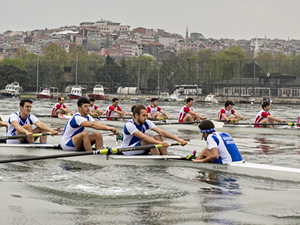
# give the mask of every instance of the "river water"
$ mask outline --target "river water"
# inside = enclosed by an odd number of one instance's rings
[[[0,207],[0,224],[95,224],[249,224],[300,224],[300,184],[293,182],[285,182],[268,179],[248,177],[179,167],[113,166],[104,167],[59,159],[25,162],[0,165],[1,202]],[[250,162],[300,168],[300,145],[299,136],[240,134],[231,133],[244,159]],[[298,106],[274,104],[271,109],[271,114],[277,117],[295,122],[300,111]],[[208,104],[195,102],[193,109],[209,119],[216,119],[218,111],[223,108],[223,104]],[[235,104],[234,109],[253,123],[256,113],[261,109],[259,105],[243,105]],[[50,114],[55,101],[45,100],[35,100],[33,105],[32,114]],[[178,112],[184,103],[177,103],[159,102],[160,106],[174,118],[178,118]],[[1,100],[2,106],[0,110],[1,115],[9,114],[18,110],[18,101]],[[195,148],[199,153],[205,144],[203,140],[200,145],[181,148],[169,148],[170,152],[185,155],[190,154]],[[178,136],[192,140],[200,140],[200,133],[194,132],[167,130]],[[123,110],[130,111],[131,105],[138,103],[147,105],[147,102],[136,102],[121,100],[119,104]],[[76,112],[76,101],[67,100],[66,106]],[[106,101],[95,101],[103,111],[110,102]],[[110,136],[104,136],[105,145],[111,145],[115,143]],[[49,138],[50,141],[59,143],[59,138],[53,139]]]

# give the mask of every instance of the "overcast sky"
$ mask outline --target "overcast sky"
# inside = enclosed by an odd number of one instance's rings
[[[130,25],[132,29],[139,27],[158,29],[163,29],[169,32],[185,35],[187,25],[189,33],[194,32],[202,33],[207,38],[222,38],[249,39],[255,37],[262,37],[288,39],[300,39],[299,18],[300,1],[296,0],[212,0],[188,0],[184,1],[174,0],[152,0],[150,1],[140,0],[49,0],[0,0],[0,34],[7,30],[20,31],[49,28],[56,28],[67,25],[78,25],[82,22],[94,22],[103,19],[119,22],[124,25]]]

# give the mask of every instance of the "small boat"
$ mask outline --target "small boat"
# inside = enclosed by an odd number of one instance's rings
[[[256,100],[252,97],[250,96],[252,95],[242,95],[243,99],[244,100],[240,100],[239,103],[242,104],[254,104],[254,100]]]
[[[83,97],[87,97],[88,96],[84,95],[84,93],[86,89],[86,88],[81,87],[83,86],[76,85],[78,86],[73,86],[70,93],[68,95],[70,99],[79,99]]]
[[[214,98],[216,96],[212,94],[208,94],[210,95],[207,95],[204,101],[210,103],[208,102],[213,103],[218,103],[218,100]]]
[[[171,95],[165,99],[165,101],[176,102],[174,101],[182,102],[186,99],[180,98],[177,96],[179,95],[173,94]]]
[[[71,154],[75,152],[68,152],[60,150],[58,145],[54,144],[42,144],[44,145],[36,144],[24,144],[20,145],[12,144],[0,144],[0,155],[22,155],[22,157],[27,156],[37,156],[47,158],[47,157],[58,158],[63,158],[66,160],[77,161],[94,165],[105,166],[115,165],[152,166],[172,166],[193,168],[218,172],[225,173],[236,174],[246,176],[257,177],[265,179],[269,179],[285,181],[300,182],[300,169],[294,168],[252,163],[241,161],[228,164],[202,163],[195,163],[190,160],[187,160],[185,156],[175,155],[144,155],[134,156],[112,155],[97,155],[95,150],[91,155],[66,157],[66,154]]]
[[[50,99],[57,98],[58,96],[58,88],[54,87],[50,87],[50,89],[46,88],[47,89],[42,90],[42,92],[41,92],[36,95],[38,97],[36,98],[41,98]]]
[[[263,96],[263,98],[261,102],[261,104],[264,102],[270,102],[268,103],[272,104],[272,101],[270,96]]]
[[[94,98],[96,100],[108,100],[109,98],[109,96],[104,94],[104,89],[103,85],[102,85],[96,84],[98,85],[95,85],[93,89],[93,93],[88,94],[89,99],[90,98]]]
[[[139,98],[132,98],[129,100],[134,101],[139,101]]]
[[[20,92],[22,89],[22,87],[20,87],[19,83],[15,81],[16,82],[14,82],[10,84],[6,85],[5,90],[2,90],[1,93],[1,97],[6,98],[19,98],[20,96]]]

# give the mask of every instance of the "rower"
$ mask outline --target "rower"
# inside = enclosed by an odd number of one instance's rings
[[[94,98],[90,98],[89,100],[90,104],[89,109],[89,113],[93,115],[93,114],[98,115],[105,115],[105,112],[104,112],[98,108],[95,104],[95,100]]]
[[[27,136],[26,138],[14,139],[9,139],[5,142],[8,144],[34,143],[38,137],[33,137],[33,134],[40,133],[51,132],[53,136],[58,134],[58,132],[52,129],[43,123],[36,117],[35,116],[30,114],[32,105],[32,101],[28,99],[25,99],[20,101],[20,112],[15,112],[11,114],[8,120],[8,131],[7,136],[12,136],[25,134]],[[47,136],[41,136],[40,139],[40,143],[46,143],[47,139]],[[33,129],[32,125],[34,124],[37,128]]]
[[[164,119],[166,118],[170,120],[172,118],[168,116],[168,114],[159,107],[158,106],[158,98],[152,98],[151,101],[151,105],[147,106],[147,110],[148,118],[156,118],[158,121],[160,118],[161,113],[164,117]]]
[[[125,124],[124,128],[123,137],[122,148],[127,147],[140,146],[156,144],[160,144],[164,147],[157,149],[152,149],[144,151],[145,150],[140,150],[127,152],[123,152],[124,155],[141,155],[151,153],[151,155],[168,155],[167,148],[169,145],[168,143],[163,141],[163,137],[169,138],[175,140],[183,145],[183,146],[187,144],[187,142],[155,126],[153,122],[147,119],[147,111],[144,105],[139,105],[132,108],[134,119],[128,120]],[[159,134],[152,137],[145,134],[147,128]]]
[[[192,159],[194,162],[203,163],[207,162],[214,163],[226,164],[237,161],[242,161],[242,158],[238,149],[235,143],[230,135],[226,133],[222,132],[216,132],[214,129],[214,124],[208,120],[203,120],[199,125],[200,131],[202,134],[202,139],[204,138],[207,142],[207,147],[203,149],[201,153],[197,157],[196,159]]]
[[[119,99],[117,98],[113,98],[112,100],[112,104],[107,107],[106,112],[106,116],[109,117],[116,117],[115,119],[115,120],[119,119],[117,117],[122,117],[127,115],[131,115],[127,113],[120,108],[118,104],[119,103]],[[114,118],[107,118],[107,120],[111,120]]]
[[[73,114],[73,112],[66,107],[64,103],[64,97],[58,97],[58,103],[55,104],[52,109],[52,115],[63,114]]]
[[[286,120],[282,120],[275,117],[271,115],[269,111],[270,109],[270,103],[266,101],[262,103],[262,110],[256,115],[255,119],[255,123],[258,123],[262,125],[254,125],[254,127],[262,127],[275,128],[278,126],[274,125],[268,125],[268,123],[275,123],[276,121],[280,123],[286,123]]]
[[[102,135],[99,131],[89,135],[84,129],[86,127],[90,127],[97,130],[109,130],[113,132],[116,136],[119,132],[116,128],[99,123],[94,120],[89,114],[89,107],[90,103],[88,99],[84,98],[80,98],[77,102],[78,110],[79,112],[75,113],[69,120],[65,125],[63,135],[62,134],[61,146],[63,150],[70,150],[77,151],[79,150],[92,151],[92,146],[94,143],[97,150],[103,147],[103,142]]]
[[[198,121],[206,119],[206,117],[202,117],[199,113],[194,112],[192,108],[193,104],[194,103],[193,98],[187,98],[186,103],[186,105],[182,107],[182,108],[179,113],[179,118],[178,122],[187,122]]]
[[[229,100],[225,102],[225,108],[221,109],[218,115],[218,120],[223,121],[229,121],[231,123],[238,123],[237,117],[238,118],[243,120],[247,120],[247,119],[238,114],[232,109],[234,104],[233,101]]]

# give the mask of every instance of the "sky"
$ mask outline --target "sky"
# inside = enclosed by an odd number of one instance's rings
[[[224,38],[242,39],[261,38],[265,36],[272,39],[276,38],[285,39],[300,39],[299,18],[300,1],[294,0],[209,0],[188,0],[184,1],[174,0],[101,0],[28,0],[24,1],[14,0],[0,0],[1,9],[0,18],[0,33],[10,30],[17,31],[27,31],[36,29],[53,28],[69,25],[78,25],[82,22],[94,22],[103,19],[121,23],[123,25],[128,25],[133,29],[137,27],[144,27],[150,29],[163,29],[168,32],[173,33],[177,33],[185,36],[187,26],[189,33],[195,32],[203,34],[207,38],[213,38],[217,39]]]

